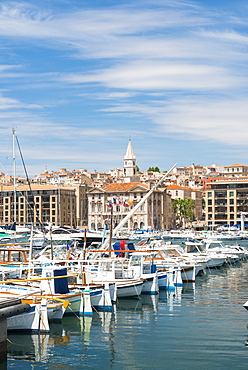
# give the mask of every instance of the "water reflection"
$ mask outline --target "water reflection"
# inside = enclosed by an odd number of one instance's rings
[[[32,361],[41,362],[47,362],[48,358],[48,352],[49,334],[37,335],[36,334],[30,335],[25,334],[17,335],[8,335],[9,346],[8,347],[8,358],[13,359],[20,359],[32,362]]]
[[[183,368],[198,369],[202,367],[206,369],[217,368],[216,363],[212,363],[211,367],[204,367],[204,363],[211,358],[218,362],[218,368],[237,368],[236,353],[238,360],[247,366],[248,356],[248,338],[246,326],[248,319],[247,311],[243,307],[243,303],[248,300],[247,286],[248,280],[248,262],[242,266],[230,267],[228,275],[225,269],[212,271],[197,278],[196,284],[188,283],[172,291],[161,291],[157,296],[143,295],[138,299],[119,299],[112,312],[96,312],[90,317],[64,317],[61,324],[52,324],[49,335],[9,335],[8,356],[8,368],[29,369],[34,368],[39,369],[49,368],[50,370],[58,368],[62,369],[99,368],[105,369],[134,368],[162,368],[166,357],[166,368],[179,369],[178,364]]]
[[[159,302],[160,302],[167,305],[168,306],[168,310],[171,314],[173,312],[175,307],[181,306],[183,298],[184,299],[192,303],[194,302],[195,292],[195,283],[187,283],[182,286],[184,287],[176,287],[176,289],[172,291],[173,290],[165,290],[160,292],[159,297]]]
[[[9,343],[8,350],[8,360],[20,359],[24,361],[33,362],[39,362],[44,363],[48,361],[54,346],[62,348],[68,346],[75,335],[80,336],[83,344],[88,347],[91,343],[91,333],[92,327],[96,328],[100,328],[101,332],[108,335],[107,339],[109,344],[112,361],[114,361],[114,356],[115,352],[114,347],[114,330],[119,314],[126,311],[137,313],[142,320],[148,320],[156,315],[158,310],[158,296],[143,295],[140,299],[120,299],[111,311],[94,312],[93,316],[87,316],[78,318],[69,316],[63,318],[62,323],[52,323],[50,326],[50,334],[42,335],[35,334],[31,335],[25,334],[20,335],[16,334],[8,334]]]

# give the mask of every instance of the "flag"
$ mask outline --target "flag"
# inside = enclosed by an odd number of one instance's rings
[[[134,204],[133,203],[133,202],[129,200],[128,203],[130,205]]]
[[[113,203],[116,204],[117,203],[115,198],[113,198]]]
[[[106,204],[110,207],[114,206],[113,205],[111,201],[107,201]]]
[[[123,203],[123,206],[128,207],[128,204],[125,200]]]

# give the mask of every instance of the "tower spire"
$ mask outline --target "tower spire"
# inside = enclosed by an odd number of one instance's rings
[[[135,182],[139,181],[139,177],[137,176],[136,157],[133,150],[131,139],[129,138],[128,144],[125,156],[124,157],[124,174],[125,182]]]
[[[128,144],[126,152],[124,159],[125,160],[136,160],[136,159],[133,149],[130,137],[128,143]]]

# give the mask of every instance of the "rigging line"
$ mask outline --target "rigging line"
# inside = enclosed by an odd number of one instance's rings
[[[19,141],[16,135],[15,136],[18,147],[20,155],[24,169],[26,177],[31,195],[33,198],[34,200],[34,195],[31,186],[30,179],[29,179],[26,167],[22,153],[20,146]],[[44,226],[41,220],[40,220],[37,208],[35,203],[33,200],[33,207],[29,202],[29,206],[32,207],[36,214],[36,216],[41,227],[45,227]]]

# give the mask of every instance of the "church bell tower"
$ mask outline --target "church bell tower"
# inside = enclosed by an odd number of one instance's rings
[[[137,182],[140,180],[138,175],[137,177],[137,175],[136,158],[133,150],[131,140],[129,139],[127,148],[126,153],[124,157],[124,181],[127,182]]]

